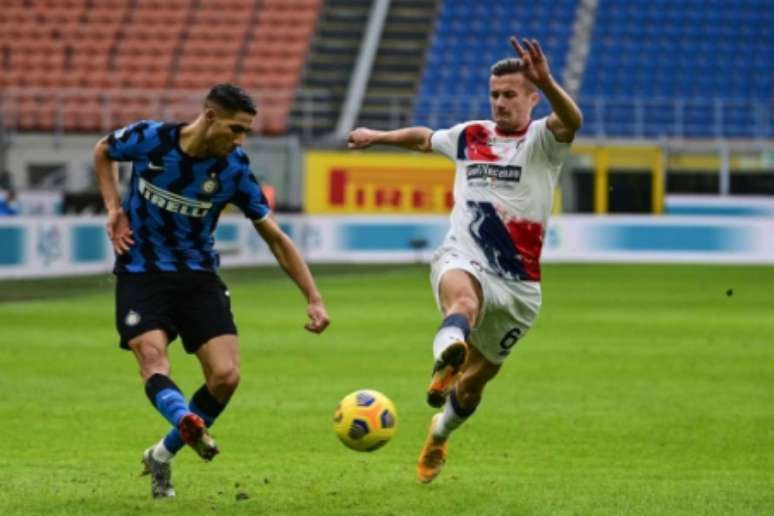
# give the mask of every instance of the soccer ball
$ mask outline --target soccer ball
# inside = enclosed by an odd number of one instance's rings
[[[397,425],[397,414],[392,401],[383,394],[374,390],[358,390],[344,397],[335,409],[333,419],[336,433],[341,442],[351,449],[359,451],[373,451],[385,445],[394,435]]]

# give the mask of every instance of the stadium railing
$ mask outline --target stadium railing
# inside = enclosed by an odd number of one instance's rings
[[[190,121],[201,111],[201,104],[208,91],[133,89],[97,91],[91,89],[69,88],[8,88],[0,91],[0,123],[8,132],[27,131],[52,132],[59,135],[68,132],[106,132],[136,120],[156,118],[171,121]],[[302,120],[311,125],[314,121],[316,103],[326,100],[331,94],[322,90],[304,89],[297,92],[293,90],[250,90],[259,107],[256,128],[257,132],[265,134],[284,134],[287,130],[288,114],[295,99],[302,114]]]
[[[579,102],[584,113],[583,136],[596,137],[658,138],[725,138],[770,139],[774,137],[774,99],[668,98],[580,97]],[[436,128],[449,126],[465,120],[490,118],[488,101],[479,97],[438,95],[420,101],[414,108],[414,122]],[[538,116],[544,115],[549,107],[542,101],[534,113]]]

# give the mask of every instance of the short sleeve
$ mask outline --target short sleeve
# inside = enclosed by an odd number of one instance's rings
[[[556,166],[561,165],[569,155],[571,143],[558,141],[553,133],[547,126],[547,118],[543,118],[533,122],[536,130],[536,137],[537,145],[540,149],[548,162]]]
[[[145,120],[136,122],[112,132],[108,136],[108,155],[112,160],[119,161],[131,161],[152,149],[156,144],[155,134],[160,124],[156,122]]]
[[[431,146],[433,151],[441,154],[453,160],[457,159],[457,151],[460,133],[464,130],[465,124],[457,124],[451,128],[434,131],[431,137]]]
[[[271,211],[268,200],[253,173],[247,167],[240,175],[234,197],[231,201],[240,208],[246,217],[254,221],[259,221],[268,217]]]

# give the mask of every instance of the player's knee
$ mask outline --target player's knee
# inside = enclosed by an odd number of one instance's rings
[[[134,352],[139,364],[141,375],[145,378],[157,373],[167,375],[169,374],[169,364],[166,355],[165,350],[157,345],[153,342],[141,337],[129,341],[129,346]]]
[[[460,313],[466,316],[471,326],[473,326],[478,316],[479,306],[478,302],[474,296],[470,295],[461,295],[455,299],[453,306],[449,312],[452,313]]]
[[[212,371],[208,379],[208,383],[213,391],[213,392],[228,393],[234,392],[238,386],[240,381],[240,371],[237,365],[226,366],[220,367]]]

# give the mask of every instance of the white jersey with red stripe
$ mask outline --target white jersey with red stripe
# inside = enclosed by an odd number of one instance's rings
[[[526,129],[518,133],[506,134],[499,132],[493,121],[471,121],[456,125],[450,129],[434,131],[431,140],[432,149],[455,161],[454,206],[450,217],[451,225],[447,240],[471,255],[487,271],[505,279],[521,281],[540,281],[540,257],[548,219],[552,208],[553,195],[563,163],[569,152],[570,144],[559,142],[547,126],[547,118],[532,121]]]

